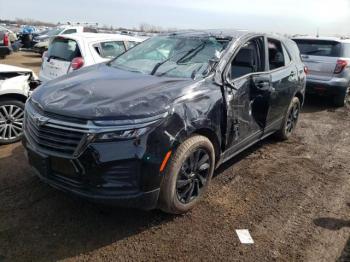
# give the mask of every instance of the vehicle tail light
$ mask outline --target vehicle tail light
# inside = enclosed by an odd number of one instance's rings
[[[304,66],[304,71],[306,75],[309,73],[309,70],[307,66]]]
[[[7,33],[5,35],[4,33],[3,44],[4,46],[8,46],[9,44],[9,37]]]
[[[336,74],[337,74],[341,73],[348,64],[348,61],[341,59],[340,58],[337,62],[334,72]]]
[[[73,70],[76,70],[80,68],[84,65],[84,59],[81,57],[77,57],[73,59],[71,63],[71,66]]]

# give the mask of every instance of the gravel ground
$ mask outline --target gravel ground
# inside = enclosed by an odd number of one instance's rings
[[[0,261],[140,261],[168,260],[189,261],[218,260],[243,261],[350,261],[350,195],[350,161],[350,108],[335,109],[328,105],[326,99],[308,98],[295,134],[288,142],[278,142],[269,138],[226,163],[217,170],[208,194],[193,211],[182,216],[170,216],[157,211],[147,212],[136,210],[103,207],[70,197],[40,182],[30,170],[24,156],[21,144],[0,146]],[[40,57],[27,53],[17,53],[0,62],[39,69]],[[243,246],[238,239],[234,229],[249,229],[255,244]]]

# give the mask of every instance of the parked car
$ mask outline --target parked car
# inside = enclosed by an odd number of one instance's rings
[[[338,107],[342,107],[347,103],[349,95],[350,79],[350,40],[334,38],[301,37],[293,39],[297,44],[300,50],[302,59],[310,71],[307,76],[307,87],[306,92],[312,94],[325,95],[331,97],[334,105]]]
[[[287,140],[295,129],[304,99],[306,76],[297,45],[292,41],[281,36],[252,33],[241,31],[220,31],[190,31],[158,36],[143,42],[111,61],[88,67],[44,84],[37,89],[26,104],[25,135],[23,142],[28,154],[29,162],[41,179],[54,187],[94,201],[147,209],[159,207],[166,212],[178,214],[190,210],[204,194],[210,182],[215,168],[257,142],[273,134]]]
[[[29,69],[0,64],[0,144],[7,144],[19,141],[23,134],[22,130],[24,109],[24,104],[28,97],[31,91],[35,89],[39,84],[36,75]]]
[[[108,34],[101,34],[82,33],[78,34],[67,35],[54,37],[49,47],[49,50],[43,55],[43,59],[39,77],[42,82],[45,82],[79,69],[88,66],[110,60],[124,52],[129,48],[142,41],[141,39],[129,36]]]
[[[70,25],[64,25],[66,26],[62,26],[54,28],[50,30],[45,34],[40,35],[34,38],[33,40],[34,44],[33,51],[42,54],[46,51],[47,51],[52,37],[60,35],[66,35],[71,34],[88,32],[91,33],[98,33],[97,29],[89,27],[76,25],[78,26]]]
[[[6,31],[8,34],[9,40],[11,43],[15,43],[13,42],[17,41],[17,35],[11,30],[5,27],[1,26],[0,27],[0,31]]]
[[[3,59],[12,52],[11,41],[10,41],[8,32],[5,30],[1,30],[0,28],[0,59]]]

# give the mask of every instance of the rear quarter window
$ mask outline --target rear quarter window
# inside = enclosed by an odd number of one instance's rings
[[[302,55],[324,56],[333,57],[340,57],[341,55],[341,43],[335,41],[317,40],[303,40],[298,39],[294,40],[297,44]]]
[[[48,57],[53,57],[56,59],[67,61],[71,61],[75,58],[77,57],[81,57],[81,53],[78,45],[76,41],[74,40],[62,38],[57,38],[52,41],[52,42],[49,47],[48,52]]]

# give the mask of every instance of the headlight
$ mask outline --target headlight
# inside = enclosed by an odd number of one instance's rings
[[[147,127],[144,127],[146,128],[133,129],[131,130],[117,131],[105,133],[101,133],[96,135],[96,141],[106,141],[121,140],[125,140],[137,138],[144,134],[151,128]]]
[[[96,141],[104,141],[121,140],[134,139],[140,137],[156,125],[169,114],[167,112],[159,115],[140,119],[115,120],[97,120],[93,121],[94,124],[104,130],[96,134]]]

